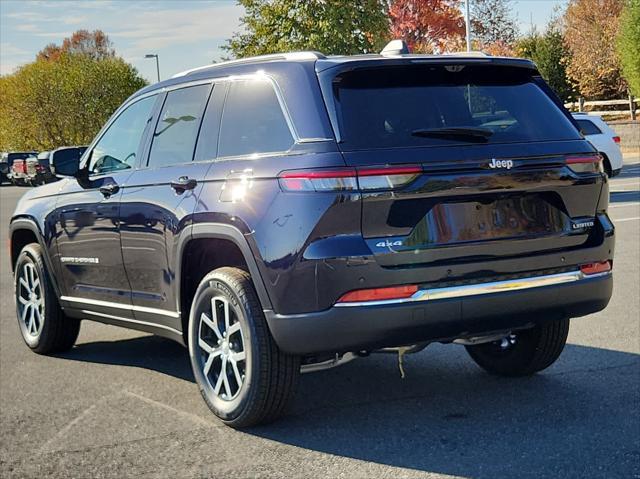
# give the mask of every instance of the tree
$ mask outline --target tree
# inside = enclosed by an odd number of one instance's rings
[[[437,53],[459,49],[462,45],[465,34],[465,25],[460,8],[461,0],[394,0],[391,4],[389,15],[391,22],[391,36],[395,38],[404,39],[412,50],[416,52]]]
[[[235,33],[224,48],[236,57],[241,57],[272,53],[306,50],[315,50],[330,54],[353,54],[379,51],[387,41],[388,31],[387,0],[355,0],[348,2],[340,0],[237,0],[244,7],[246,13],[241,19],[243,31]]]
[[[512,47],[518,34],[518,27],[507,0],[474,0],[471,4],[471,28],[474,40],[479,46],[479,48],[493,54],[509,55],[513,53]]]
[[[101,59],[115,56],[115,51],[111,42],[106,34],[101,30],[95,30],[92,32],[85,30],[78,30],[72,34],[72,36],[64,39],[61,46],[51,43],[38,53],[38,58],[52,60],[56,60],[60,57],[62,53],[81,54],[89,56],[95,59]]]
[[[575,98],[575,91],[567,76],[565,63],[571,54],[565,45],[558,21],[552,20],[547,26],[545,32],[541,35],[535,31],[517,41],[515,47],[516,55],[531,59],[535,62],[541,74],[550,86],[563,101],[568,101]]]
[[[627,86],[621,75],[619,58],[614,39],[617,35],[623,0],[570,0],[564,17],[565,31],[564,37],[566,45],[571,53],[567,66],[567,74],[582,95],[591,99],[619,98],[626,91]]]
[[[640,97],[640,0],[628,0],[623,9],[620,19],[620,28],[617,45],[624,77],[628,83],[633,94]]]
[[[0,78],[0,150],[30,149],[43,150],[68,145],[88,144],[119,105],[134,92],[146,84],[135,68],[114,54],[96,56],[83,50],[74,48],[60,52],[53,57],[38,56],[34,62],[23,66],[13,73]]]

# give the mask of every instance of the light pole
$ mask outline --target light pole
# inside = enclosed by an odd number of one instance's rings
[[[156,62],[157,74],[157,81],[160,82],[159,60],[159,59],[157,54],[147,54],[146,53],[145,58],[155,58]]]
[[[470,20],[470,8],[469,6],[470,0],[465,0],[466,15],[465,16],[466,38],[466,42],[467,52],[471,52],[471,43]]]

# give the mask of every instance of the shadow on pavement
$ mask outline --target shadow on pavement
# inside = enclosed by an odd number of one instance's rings
[[[144,336],[125,340],[92,342],[79,344],[69,351],[56,356],[70,360],[103,364],[120,365],[154,370],[187,381],[194,382],[187,350],[178,343],[158,336]]]
[[[640,422],[638,418],[640,391],[640,355],[568,344],[558,362],[545,372],[529,378],[507,379],[492,377],[479,369],[459,346],[431,345],[422,353],[405,357],[406,379],[399,378],[396,357],[389,355],[374,355],[335,369],[302,376],[294,407],[288,415],[275,423],[245,431],[249,434],[309,450],[420,471],[449,474],[473,478],[516,477],[631,477],[640,462]],[[189,381],[193,380],[186,348],[153,335],[129,340],[81,344],[61,357],[72,360],[146,368]],[[607,471],[598,469],[599,464],[608,464]]]
[[[640,385],[640,356],[602,349],[568,345],[555,367],[530,378],[508,379],[492,377],[475,366],[460,347],[433,345],[420,354],[406,358],[406,379],[400,379],[395,358],[389,356],[358,360],[340,369],[303,376],[295,407],[291,415],[274,424],[253,429],[251,434],[305,449],[421,471],[475,478],[520,477],[630,477],[640,462],[640,423],[638,416]],[[629,404],[628,413],[620,414],[618,404]],[[599,464],[608,464],[606,471],[598,470]],[[618,470],[610,470],[612,462]]]

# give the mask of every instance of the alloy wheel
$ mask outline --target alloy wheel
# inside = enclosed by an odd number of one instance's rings
[[[17,296],[19,318],[26,333],[32,337],[38,337],[42,329],[44,322],[44,303],[41,284],[38,272],[33,263],[25,263],[22,268],[18,281]]]
[[[200,314],[198,332],[198,352],[199,362],[203,375],[216,396],[225,401],[230,401],[236,398],[240,392],[245,381],[246,365],[246,353],[244,339],[240,322],[235,311],[226,298],[221,296],[211,298],[210,309]]]

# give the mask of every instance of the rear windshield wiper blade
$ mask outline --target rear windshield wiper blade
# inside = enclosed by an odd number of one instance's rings
[[[457,139],[466,139],[470,141],[486,141],[489,137],[493,135],[493,131],[489,129],[485,128],[461,127],[442,127],[444,128],[417,129],[411,132],[411,136],[422,137],[450,138]]]

